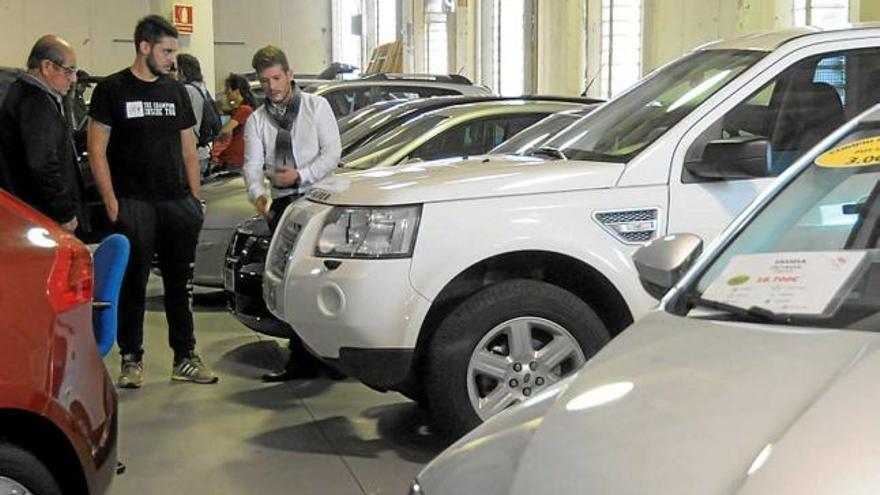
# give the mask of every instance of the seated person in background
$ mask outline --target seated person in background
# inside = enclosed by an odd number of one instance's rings
[[[214,151],[212,161],[213,169],[241,168],[244,161],[244,141],[243,137],[245,124],[248,118],[256,107],[256,101],[250,89],[248,81],[244,77],[237,74],[230,74],[225,81],[225,91],[226,99],[231,108],[229,120],[223,126],[214,147]]]

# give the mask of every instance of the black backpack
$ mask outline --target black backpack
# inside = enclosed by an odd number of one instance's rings
[[[194,87],[203,98],[202,113],[200,126],[198,131],[197,142],[197,147],[205,147],[212,143],[218,136],[222,127],[220,116],[208,91],[202,91],[197,85],[189,84]]]

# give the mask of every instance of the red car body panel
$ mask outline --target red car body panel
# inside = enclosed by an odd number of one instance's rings
[[[25,438],[38,432],[21,431],[37,422],[61,432],[69,444],[54,446],[49,450],[75,453],[81,473],[54,473],[62,489],[86,489],[91,494],[101,494],[107,491],[115,473],[116,462],[117,396],[108,373],[98,354],[92,327],[92,310],[90,301],[79,301],[57,312],[48,288],[50,275],[57,266],[59,245],[82,254],[83,245],[62,230],[49,219],[30,209],[4,191],[0,191],[0,415],[0,438]],[[78,487],[63,486],[75,479],[84,480],[86,486]]]

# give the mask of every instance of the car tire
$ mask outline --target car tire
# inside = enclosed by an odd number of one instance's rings
[[[516,279],[493,284],[468,298],[449,314],[438,327],[429,344],[426,380],[427,394],[436,425],[448,437],[457,438],[482,423],[495,407],[506,408],[503,402],[521,401],[572,373],[597,352],[609,341],[608,329],[588,304],[570,292],[543,281]],[[484,375],[479,364],[487,355],[493,365],[492,375]],[[554,361],[567,352],[567,357],[557,365]],[[501,397],[496,406],[491,406],[493,397]],[[504,374],[494,372],[504,366]],[[514,335],[527,336],[517,341]]]
[[[15,493],[23,488],[33,495],[62,495],[59,485],[46,466],[35,456],[29,452],[15,445],[7,443],[0,443],[0,493],[10,492]]]

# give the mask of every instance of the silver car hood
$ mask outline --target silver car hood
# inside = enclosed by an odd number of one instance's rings
[[[247,198],[244,179],[239,175],[203,185],[201,189],[203,198],[207,203],[203,229],[208,230],[217,229],[232,230],[241,222],[251,217],[257,212]]]
[[[309,197],[317,201],[341,205],[389,205],[458,200],[603,188],[610,188],[615,184],[624,168],[624,164],[557,160],[549,161],[533,157],[487,156],[465,159],[457,158],[390,167],[380,167],[360,172],[343,172],[319,182],[309,193]]]
[[[531,433],[523,436],[521,456],[510,456],[512,478],[497,483],[488,493],[527,495],[542,493],[706,495],[711,494],[874,493],[880,489],[880,428],[876,427],[880,396],[876,391],[880,373],[880,335],[867,332],[812,329],[682,318],[655,311],[616,338],[591,361],[554,402]],[[483,456],[474,437],[499,435],[490,421],[465,439],[473,449],[458,449],[460,459],[441,456],[420,475],[428,494],[467,493],[467,480],[458,468],[463,462]],[[439,478],[449,487],[436,490]]]

